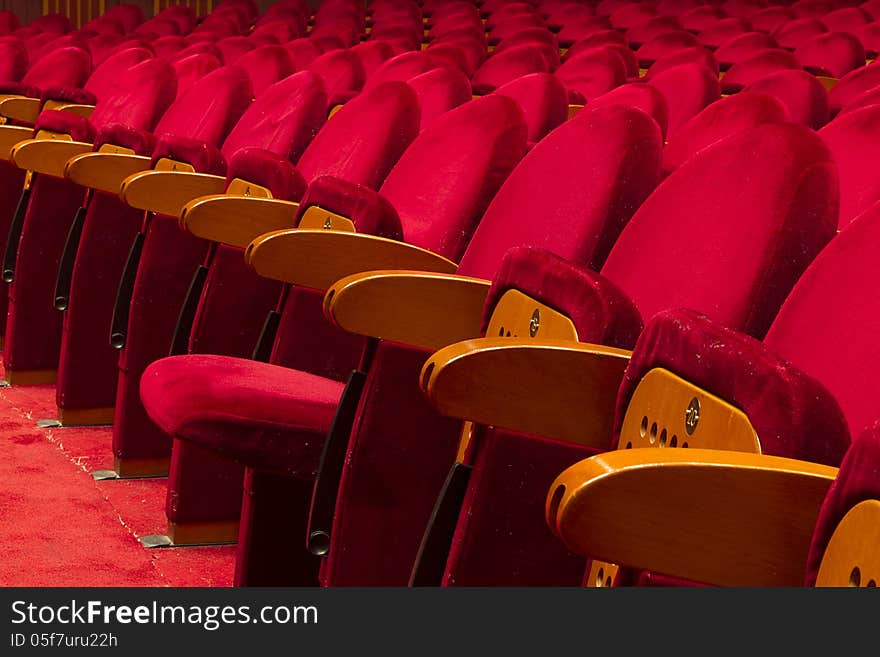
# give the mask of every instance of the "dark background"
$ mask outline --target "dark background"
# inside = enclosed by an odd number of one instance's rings
[[[81,23],[87,22],[89,18],[99,15],[100,0],[43,0],[0,0],[0,10],[9,10],[14,11],[24,25],[43,13],[44,4],[48,4],[50,12],[59,10],[73,17],[73,23],[77,25],[77,15],[81,16]],[[168,4],[185,4],[193,7],[199,13],[204,13],[211,4],[216,5],[219,0],[182,0],[178,1],[160,0],[159,4],[163,8]],[[154,9],[154,0],[124,0],[128,3],[140,5],[143,9],[146,17],[152,16]],[[272,0],[256,0],[262,12],[269,5],[273,4]],[[120,3],[120,0],[105,0],[103,7],[107,8]],[[308,0],[312,6],[316,6],[320,0]]]

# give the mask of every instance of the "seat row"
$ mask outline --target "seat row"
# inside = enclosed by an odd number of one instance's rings
[[[358,87],[313,66],[258,86],[241,59],[196,76],[182,93],[177,87],[179,62],[152,52],[119,68],[90,111],[84,98],[62,98],[57,109],[41,104],[33,126],[7,125],[10,188],[25,188],[11,221],[3,272],[11,285],[3,356],[10,384],[55,381],[62,425],[112,421],[116,476],[168,475],[168,537],[176,545],[238,538],[237,584],[578,584],[587,570],[604,583],[612,565],[583,562],[592,550],[555,518],[571,507],[574,524],[584,517],[551,481],[573,462],[619,443],[695,446],[708,423],[709,394],[685,387],[703,366],[732,389],[691,381],[715,392],[727,417],[747,417],[740,434],[768,454],[836,465],[871,409],[848,411],[843,392],[794,355],[791,334],[772,340],[782,313],[804,293],[852,304],[836,287],[860,290],[871,255],[845,245],[870,243],[870,216],[879,191],[863,165],[877,150],[875,105],[846,111],[817,133],[775,96],[752,88],[705,100],[665,141],[661,124],[667,96],[648,93],[651,84],[614,85],[574,113],[558,72],[534,71],[480,94],[463,66],[447,67],[433,38],[426,49],[388,55]],[[671,343],[684,366],[656,356],[671,373],[648,377],[639,349],[654,334]],[[670,389],[690,397],[683,430],[660,414],[675,404],[654,401]],[[389,16],[408,14],[414,5],[375,3],[367,45]],[[427,34],[442,25],[443,3],[432,5]],[[542,508],[549,489],[551,523],[565,544],[548,531]],[[589,55],[617,62],[618,47],[602,47]],[[332,13],[328,2],[316,12],[310,33]],[[338,13],[325,23],[328,31],[350,24]],[[356,45],[319,54],[349,58]],[[642,380],[651,382],[641,397],[626,391]],[[794,413],[765,408],[770,384],[773,401]],[[859,350],[856,367],[870,367],[870,357]],[[865,342],[854,332],[840,349]],[[645,564],[653,573],[685,575]],[[829,355],[806,344],[803,354]]]

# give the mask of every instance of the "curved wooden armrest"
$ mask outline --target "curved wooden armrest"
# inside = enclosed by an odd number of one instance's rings
[[[157,213],[178,217],[186,204],[198,197],[222,193],[225,188],[225,177],[220,176],[182,171],[159,171],[152,170],[135,173],[124,180],[121,187],[120,194],[127,204],[132,207]]]
[[[242,248],[246,248],[251,242],[260,236],[273,231],[293,228],[299,204],[285,200],[217,194],[197,198],[187,203],[183,208],[180,215],[180,223],[182,227],[195,235],[212,241]]]
[[[822,501],[837,472],[836,468],[779,457],[720,450],[642,448],[607,452],[570,466],[556,479],[547,496],[547,522],[573,552],[612,562],[705,583],[722,586],[802,586],[809,546]]]
[[[625,350],[565,340],[524,340],[492,337],[468,340],[445,347],[431,356],[423,367],[420,380],[423,391],[442,414],[476,422],[558,439],[607,450],[611,440],[617,392],[631,353]]]
[[[61,139],[30,139],[14,146],[11,152],[11,158],[18,167],[24,169],[63,178],[66,164],[71,157],[92,151],[92,144]]]
[[[334,283],[327,291],[324,301],[324,313],[331,321],[350,332],[435,350],[450,344],[479,336],[482,311],[491,281],[454,275],[421,272],[385,270],[367,272],[346,277]]]
[[[18,126],[0,125],[0,159],[11,160],[11,152],[13,147],[20,143],[32,138],[33,134],[33,129],[28,127]]]
[[[135,172],[148,170],[152,159],[148,156],[142,156],[129,153],[117,153],[105,151],[97,151],[74,156],[67,162],[64,173],[66,177],[77,184],[97,190],[115,194],[119,194],[123,181]]]
[[[35,123],[41,109],[41,102],[39,98],[33,98],[22,96],[16,96],[7,98],[0,103],[0,114],[10,119],[21,121],[31,124]]]
[[[246,258],[251,267],[259,274],[265,277],[324,291],[339,279],[356,273],[382,269],[399,269],[453,273],[458,266],[452,261],[424,249],[394,240],[346,231],[289,229],[265,234],[255,240],[247,247]]]
[[[95,106],[86,104],[66,103],[53,108],[58,110],[72,113],[85,118],[89,118],[95,110]]]

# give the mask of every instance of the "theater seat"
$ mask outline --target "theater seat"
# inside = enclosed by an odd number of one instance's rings
[[[806,125],[817,131],[829,121],[830,113],[828,93],[822,83],[813,75],[805,71],[793,70],[784,70],[760,79],[747,85],[742,91],[763,93],[774,96],[784,104],[792,121]]]
[[[878,146],[876,137],[877,133],[877,122],[880,118],[880,107],[871,105],[841,114],[820,130],[819,134],[828,145],[836,160],[840,181],[840,210],[839,227],[841,228],[870,207],[880,198],[880,189],[877,184],[876,178],[866,171],[865,162],[873,159]]]
[[[70,288],[75,294],[68,303],[62,302],[67,309],[56,390],[62,423],[91,409],[112,409],[116,395],[118,351],[107,340],[107,331],[111,324],[115,288],[122,270],[108,271],[106,259],[89,264],[85,251],[77,256],[69,274]],[[217,186],[217,193],[245,193],[245,183],[251,183],[249,194],[259,194],[258,189],[271,189],[273,194],[284,196],[282,189],[294,184],[287,179],[295,175],[286,171],[285,164],[296,162],[324,121],[326,114],[326,95],[320,79],[309,71],[288,77],[264,91],[263,95],[247,109],[224,142],[229,158],[245,147],[260,148],[278,156],[277,161],[268,156],[251,158],[270,170],[260,174],[258,165],[238,168],[238,182],[229,189],[234,177]],[[90,239],[104,222],[120,220],[111,212],[106,211],[86,218],[86,240]],[[268,297],[270,305],[278,290],[255,288],[251,300],[257,305]],[[142,218],[142,209],[126,208],[127,213]],[[103,232],[113,234],[110,229],[104,228]],[[301,181],[300,194],[305,183]]]
[[[591,344],[567,349],[555,341],[489,337],[451,345],[434,354],[422,370],[422,388],[442,414],[496,427],[476,435],[463,461],[474,469],[455,493],[454,534],[447,534],[445,572],[435,566],[430,572],[442,574],[444,583],[462,585],[558,584],[579,585],[580,576],[563,578],[557,564],[566,557],[561,545],[552,546],[543,526],[543,497],[557,473],[577,460],[577,449],[584,455],[614,448],[613,436],[620,419],[614,408],[619,385],[628,383],[636,352],[625,371],[617,361],[627,353]],[[822,143],[808,128],[792,125],[768,125],[750,129],[704,150],[663,182],[639,209],[614,246],[595,282],[614,283],[636,306],[642,317],[651,318],[666,308],[688,307],[726,315],[716,320],[727,326],[751,325],[743,331],[762,337],[785,294],[771,282],[761,293],[748,281],[779,277],[783,290],[789,290],[814,256],[833,237],[836,194],[832,160]],[[519,373],[532,372],[531,384],[546,371],[549,380],[559,381],[560,371],[577,372],[570,359],[576,349],[583,349],[583,376],[572,382],[570,402],[557,403],[567,385],[548,385],[554,411],[545,411],[541,401],[529,406],[526,398],[537,396],[533,387],[523,399],[523,411],[504,392]],[[727,237],[710,238],[702,218],[710,211],[715,219],[710,227],[725,235],[743,235],[741,221],[746,208],[768,240],[763,255],[751,259],[753,270],[742,280],[740,252]],[[783,177],[755,185],[760,176],[737,185],[713,185],[736,160]],[[788,256],[780,256],[776,246],[790,253],[801,253],[800,237],[790,242],[789,223],[814,226],[808,230],[809,252],[793,270]],[[725,276],[727,293],[734,279],[739,290],[721,299],[712,283],[703,291],[694,283],[706,276]],[[675,275],[688,282],[679,286],[670,280],[671,248],[680,248],[688,252],[688,264]],[[821,416],[830,407],[806,385],[802,399],[814,401],[815,414],[803,418],[804,423]],[[591,399],[604,398],[578,417],[558,409],[578,407],[586,389]],[[461,397],[462,375],[469,377],[478,371],[482,386]],[[703,238],[699,244],[675,237],[676,233],[690,234],[689,223],[698,222]],[[650,225],[655,224],[671,244],[659,249]],[[672,440],[655,428],[640,434],[654,440]],[[797,162],[777,157],[783,142],[786,154],[798,151]],[[742,239],[744,249],[756,256],[751,239]],[[697,203],[693,189],[711,190]],[[555,371],[549,354],[556,350],[560,369]],[[832,419],[813,429],[818,434],[834,424]],[[521,431],[548,439],[518,435],[500,428]],[[657,267],[646,254],[664,260],[664,267]],[[693,268],[697,259],[706,259],[697,275]],[[739,194],[747,188],[755,196],[747,200]],[[652,245],[648,252],[638,245],[641,239]],[[531,355],[515,362],[517,350]],[[690,199],[686,205],[675,200],[679,194]],[[786,173],[778,170],[782,161],[789,163]],[[648,329],[646,325],[636,347],[637,351]],[[518,484],[528,476],[528,491]],[[683,221],[683,208],[694,216]],[[740,298],[751,308],[745,314]],[[726,198],[716,197],[721,186]],[[605,315],[622,319],[629,314]],[[722,274],[727,267],[738,273]]]
[[[166,61],[150,59],[121,72],[114,88],[106,90],[88,119],[65,112],[45,110],[38,116],[33,139],[17,144],[12,150],[12,161],[21,169],[35,172],[30,186],[24,194],[9,234],[4,261],[4,278],[10,283],[9,300],[3,356],[7,379],[11,383],[29,384],[54,381],[61,335],[61,316],[53,312],[55,279],[68,232],[77,210],[84,202],[83,189],[64,177],[64,165],[70,157],[92,151],[95,139],[109,131],[124,129],[135,131],[152,129],[173,100],[175,85],[173,69]]]
[[[835,466],[843,459],[842,469],[853,466],[854,450],[864,457],[865,436],[855,441],[844,458],[851,434],[857,436],[867,431],[876,445],[876,401],[870,391],[858,382],[877,365],[878,354],[871,337],[876,324],[876,310],[863,293],[863,287],[873,281],[878,207],[874,206],[847,226],[835,237],[804,273],[784,303],[762,343],[751,341],[702,317],[679,311],[656,317],[650,331],[647,326],[643,343],[636,348],[626,384],[621,388],[618,405],[625,408],[635,386],[650,369],[663,366],[743,410],[758,449],[749,450],[767,455],[748,460],[754,465],[775,455],[787,458]],[[816,578],[819,556],[832,531],[826,523],[813,543],[808,564],[807,583]],[[701,433],[701,424],[694,426],[690,448],[732,449],[709,430]],[[766,382],[782,373],[782,385],[774,395],[778,403],[764,404],[766,387],[759,392],[754,384],[756,368]],[[575,468],[558,480],[577,496],[582,487]],[[685,574],[661,565],[659,571],[717,584],[698,571]],[[694,456],[694,465],[735,457],[706,452],[706,458]],[[623,442],[631,439],[632,424],[616,421]],[[551,524],[561,529],[564,513],[551,513]],[[710,407],[702,410],[699,422],[712,417]],[[846,307],[846,314],[838,318],[834,311]],[[645,464],[659,458],[647,454]],[[563,498],[559,510],[570,508]],[[698,364],[692,354],[699,354],[703,362]],[[778,415],[783,404],[789,409]],[[808,498],[798,497],[799,504]]]
[[[297,328],[301,326],[315,346],[312,350],[292,348],[301,352],[296,363],[301,369],[342,380],[355,365],[362,346],[361,341],[322,329],[319,295],[307,289],[277,290],[273,299],[254,293],[280,284],[258,276],[245,265],[242,250],[254,237],[269,230],[292,227],[316,202],[299,190],[295,195],[279,193],[276,185],[264,183],[278,200],[301,201],[298,209],[295,204],[280,204],[280,211],[267,217],[275,223],[241,225],[240,205],[260,205],[260,199],[222,199],[207,197],[189,202],[182,213],[182,223],[194,234],[221,242],[194,277],[176,326],[171,353],[211,353],[246,358],[261,350],[272,353],[272,361],[284,363],[287,341],[297,342]],[[294,172],[304,183],[330,176],[359,186],[378,187],[416,134],[419,127],[419,95],[405,83],[391,81],[375,87],[349,103],[326,123],[301,157]],[[225,540],[237,530],[240,507],[241,466],[235,478],[228,462],[217,464],[217,457],[191,444],[175,441],[172,449],[166,513],[169,522],[168,535],[175,544]],[[132,436],[155,449],[166,446],[169,438],[151,422],[127,427]],[[277,318],[278,340],[270,329],[259,333],[268,314]],[[241,152],[232,161],[226,178],[238,175],[238,165],[247,163]],[[257,180],[273,176],[273,168],[264,166],[246,177]],[[227,494],[204,495],[204,485],[211,480],[214,492],[222,490]],[[221,235],[213,233],[226,222],[229,230]],[[223,205],[231,203],[236,207],[224,214]],[[308,214],[322,216],[320,206]],[[189,529],[202,527],[195,536]],[[239,237],[230,241],[230,231]],[[188,315],[190,304],[198,304]],[[210,533],[204,530],[212,522]]]
[[[711,104],[721,99],[721,90],[717,75],[701,63],[683,64],[654,73],[655,64],[649,72],[648,84],[657,89],[663,94],[667,104],[668,124],[667,134],[672,137],[694,117]]]
[[[755,92],[741,92],[717,101],[708,106],[682,126],[671,139],[664,150],[663,159],[663,167],[664,175],[670,173],[702,149],[740,131],[766,123],[783,123],[790,120],[787,110],[781,102],[772,96]]]

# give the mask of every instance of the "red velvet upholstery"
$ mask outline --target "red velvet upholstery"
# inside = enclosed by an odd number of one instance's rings
[[[174,61],[173,65],[177,74],[177,98],[182,97],[193,85],[196,82],[208,74],[221,67],[221,61],[213,55],[207,54],[196,54]]]
[[[472,82],[474,93],[479,94],[487,94],[500,86],[526,74],[541,72],[552,72],[558,64],[558,51],[543,44],[534,43],[514,47],[487,59],[474,74]],[[557,53],[554,61],[551,51]]]
[[[563,58],[564,59],[572,58],[579,53],[593,48],[611,44],[627,45],[625,36],[620,32],[616,30],[604,30],[592,34],[582,39],[571,45],[567,50]]]
[[[697,36],[700,43],[708,47],[717,48],[727,41],[750,30],[747,22],[741,18],[731,17],[727,17],[716,21],[699,31]]]
[[[647,319],[664,308],[683,306],[701,311],[713,319],[761,338],[784,298],[805,267],[834,234],[838,199],[836,174],[830,152],[811,130],[797,125],[767,124],[744,130],[702,150],[670,175],[640,207],[615,243],[601,272],[624,289]],[[630,256],[648,242],[656,258]],[[743,171],[743,175],[730,180],[727,171]],[[713,217],[711,235],[705,217]],[[677,236],[701,235],[697,241]],[[781,162],[779,152],[790,155]]]
[[[870,17],[858,7],[844,7],[826,14],[822,18],[822,23],[832,32],[852,33],[870,21]]]
[[[243,36],[234,36],[219,40],[216,44],[217,49],[219,50],[224,64],[228,65],[233,63],[243,55],[257,47],[257,43]]]
[[[702,46],[695,46],[697,47],[686,48],[664,55],[656,60],[649,68],[645,77],[649,80],[660,73],[671,68],[687,64],[701,64],[716,76],[716,82],[720,71],[720,67],[712,52],[708,49]]]
[[[447,68],[436,68],[410,78],[406,83],[417,93],[420,109],[420,129],[424,129],[433,124],[434,121],[450,110],[470,100],[472,96],[470,81],[462,72]]]
[[[623,105],[637,108],[645,112],[654,119],[661,131],[661,134],[665,141],[668,123],[668,107],[666,99],[662,92],[656,87],[647,84],[631,83],[620,86],[601,96],[595,98],[590,101],[590,107],[600,107],[608,105]]]
[[[787,23],[779,27],[772,33],[777,42],[781,47],[794,49],[813,38],[830,31],[819,19],[812,17],[803,17]]]
[[[801,277],[777,315],[764,341],[773,351],[822,382],[839,403],[848,421],[851,434],[855,436],[876,419],[876,396],[865,382],[872,377],[880,358],[874,337],[880,322],[875,304],[865,290],[877,276],[876,269],[880,208],[876,204],[844,228],[819,255],[813,264]]]
[[[852,71],[842,78],[838,82],[829,92],[829,98],[833,115],[855,100],[864,93],[880,86],[880,67],[873,64]]]
[[[819,35],[801,44],[793,53],[804,68],[816,74],[838,78],[842,77],[851,71],[864,66],[866,55],[864,47],[856,36],[842,32],[832,32]]]
[[[697,33],[699,33],[727,16],[720,8],[708,6],[702,7],[696,7],[684,13],[679,17],[679,21],[684,29]]]
[[[650,67],[656,60],[682,50],[700,46],[699,41],[692,33],[681,30],[658,35],[642,44],[636,52],[639,63],[644,67]]]
[[[878,485],[880,478],[880,431],[876,423],[864,431],[853,441],[821,506],[814,531],[807,560],[804,585],[809,586],[815,585],[822,559],[825,551],[837,526],[850,509],[863,501],[880,499],[880,491]]]
[[[839,224],[841,228],[880,199],[880,190],[876,177],[871,174],[870,168],[865,164],[874,158],[878,147],[878,121],[880,121],[880,107],[873,105],[840,115],[818,132],[831,151],[838,167],[840,183],[840,211]]]
[[[607,17],[601,16],[587,17],[567,22],[562,28],[557,35],[560,47],[567,47],[597,32],[611,29],[611,22]]]
[[[366,77],[363,65],[360,58],[353,52],[349,50],[333,50],[323,54],[309,63],[308,68],[318,74],[324,81],[328,96],[328,103],[330,107],[345,101],[355,92],[359,91],[363,86]]]
[[[540,140],[549,132],[567,119],[568,109],[568,94],[565,86],[558,77],[549,73],[534,73],[520,77],[497,88],[493,93],[506,96],[516,101],[523,113],[528,129],[527,139],[531,145]]]
[[[749,25],[756,31],[768,33],[772,33],[780,27],[796,19],[796,14],[788,8],[780,6],[770,6],[749,16],[748,19]]]
[[[646,325],[634,350],[618,395],[612,448],[617,448],[624,417],[636,386],[652,368],[665,368],[742,410],[749,419],[759,439],[762,453],[838,466],[850,442],[846,418],[834,398],[819,381],[782,358],[766,344],[708,319],[702,314],[684,308],[659,312]]]
[[[703,65],[698,64],[682,64],[651,75],[648,81],[649,85],[659,90],[665,97],[667,108],[667,135],[674,138],[684,126],[704,109],[721,98],[720,84],[717,75]]]
[[[378,85],[362,93],[344,105],[317,134],[298,162],[298,169],[308,182],[321,175],[330,175],[377,188],[385,178],[388,172],[419,131],[420,114],[417,95],[406,83],[393,81]]]
[[[76,210],[83,202],[83,189],[66,180],[38,175],[32,189],[16,258],[16,278],[19,286],[11,285],[4,358],[7,367],[14,370],[53,370],[59,367],[59,353],[62,337],[62,317],[54,308],[55,277],[70,223]],[[90,121],[61,112],[44,112],[38,119],[38,125],[53,130],[68,131],[75,140],[89,141],[94,137],[95,129],[125,120],[132,131],[151,129],[158,117],[170,104],[174,94],[175,80],[170,65],[160,60],[147,60],[130,68],[122,75],[115,88],[99,101]]]
[[[24,75],[27,69],[28,61],[28,57],[26,49],[23,42],[19,39],[14,37],[2,37],[0,40],[0,80],[10,82],[18,82]]]
[[[726,93],[736,93],[750,83],[781,70],[792,69],[801,69],[801,64],[790,51],[780,49],[768,49],[763,52],[741,61],[730,68],[721,81],[722,91]]]
[[[388,175],[379,191],[398,211],[406,242],[430,249],[454,261],[460,258],[481,216],[501,184],[522,156],[525,150],[526,128],[521,110],[514,101],[504,96],[492,94],[469,102],[447,113],[416,138]],[[435,153],[444,153],[446,159],[438,166]]]
[[[770,48],[775,48],[779,45],[771,36],[762,32],[746,32],[724,42],[714,51],[714,55],[721,66],[726,69],[735,64]]]
[[[250,76],[255,97],[261,96],[265,90],[279,81],[291,75],[294,71],[289,54],[285,48],[279,45],[264,45],[244,54],[236,60],[236,65],[244,69]]]
[[[880,21],[875,21],[862,27],[855,35],[859,40],[865,50],[867,57],[872,59],[877,57],[878,52],[880,52]]]
[[[149,366],[141,380],[141,393],[145,401],[161,398],[163,403],[149,405],[152,420],[168,435],[185,436],[188,441],[207,447],[233,459],[246,461],[255,468],[294,476],[311,477],[316,472],[323,442],[333,418],[344,385],[325,378],[256,361],[212,355],[189,355],[162,359],[161,366]],[[204,384],[192,389],[193,375]]]
[[[551,250],[563,257],[600,267],[620,231],[656,183],[661,142],[658,127],[646,114],[632,108],[613,105],[596,109],[586,108],[538,143],[514,170],[507,182],[492,200],[461,261],[459,271],[465,275],[491,278],[498,268],[505,252],[512,247],[529,244]]]
[[[668,33],[680,31],[681,29],[680,24],[677,19],[667,16],[657,16],[657,17],[638,23],[626,30],[626,39],[631,47],[636,48],[654,38]]]
[[[741,92],[712,103],[684,125],[670,138],[663,155],[663,171],[667,174],[675,170],[699,151],[729,136],[761,124],[787,122],[790,118],[784,105],[774,97],[754,92]]]
[[[23,85],[35,87],[39,89],[55,86],[79,88],[83,86],[91,73],[91,57],[87,50],[74,47],[67,47],[55,50],[45,56],[35,63],[31,64],[21,81]]]
[[[612,50],[610,45],[585,51],[572,58],[567,59],[557,70],[556,74],[566,85],[569,89],[577,92],[580,96],[588,101],[592,98],[603,94],[624,83],[627,78],[627,66],[619,54]]]
[[[828,94],[823,84],[813,75],[805,71],[791,70],[784,70],[760,79],[746,86],[743,91],[762,93],[774,96],[784,104],[791,120],[817,130],[828,122],[830,114]]]
[[[286,77],[266,88],[255,102],[246,109],[223,143],[223,153],[228,161],[240,148],[270,148],[286,160],[296,162],[325,122],[327,98],[322,81],[318,75],[308,70]]]

